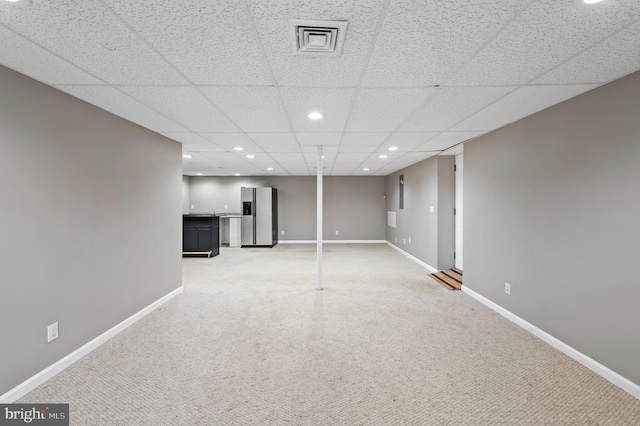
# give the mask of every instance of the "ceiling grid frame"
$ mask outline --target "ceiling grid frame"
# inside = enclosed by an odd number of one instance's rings
[[[0,63],[129,120],[183,143],[183,151],[194,156],[191,166],[188,159],[183,160],[184,173],[193,175],[200,164],[205,175],[217,175],[216,166],[228,161],[257,175],[299,175],[301,166],[312,176],[307,144],[322,143],[326,134],[331,161],[325,163],[328,175],[383,176],[428,152],[448,155],[469,140],[640,69],[640,5],[634,0],[618,0],[588,12],[574,10],[574,0],[488,0],[479,5],[462,1],[413,3],[408,0],[356,0],[348,4],[335,0],[316,5],[305,0],[238,0],[222,5],[199,0],[183,5],[156,0],[142,0],[134,4],[121,0],[89,0],[85,2],[32,0],[30,5],[19,10],[0,3],[0,28],[22,42],[20,50],[10,42],[0,47]],[[404,40],[438,43],[453,24],[481,25],[486,17],[488,26],[477,43],[458,44],[454,60],[430,64],[428,70],[454,69],[435,88],[424,84],[426,77],[418,79],[416,64],[426,64],[424,57],[406,68],[410,77],[393,80],[387,70],[385,80],[372,81],[367,71],[385,66],[384,53],[395,44],[407,55],[411,50]],[[349,20],[343,54],[332,63],[293,59],[281,53],[282,29],[288,19]],[[525,65],[546,52],[542,43],[555,43],[549,57],[541,57],[541,65],[529,69],[517,83],[501,80],[500,72],[513,80],[518,64],[496,69],[493,76],[487,60],[498,59],[497,65],[513,58],[519,47],[532,46],[532,52],[522,52]],[[344,99],[328,106],[328,121],[314,129],[301,121],[316,92]],[[464,100],[448,101],[438,92],[458,87],[510,87],[502,96],[491,99],[492,90],[466,93],[475,104],[446,119],[445,114],[463,105]],[[250,105],[252,95],[264,109],[277,104],[282,112],[265,111],[263,120],[271,116],[282,122],[261,124],[241,115],[243,105]],[[198,72],[188,72],[184,58],[198,58],[193,50],[183,58],[178,51],[200,35],[206,36],[196,46],[212,43],[197,65]],[[230,54],[241,26],[246,35],[243,43],[254,56],[237,60]],[[432,88],[416,106],[398,104],[398,95]],[[199,28],[179,39],[190,23],[205,25],[209,17],[219,17],[222,30]],[[298,164],[276,161],[278,151],[297,151],[302,158]],[[179,107],[163,108],[161,93],[172,90],[175,86]],[[326,74],[314,80],[313,70],[332,70],[342,73],[342,65],[349,64],[349,73],[336,75],[335,85]],[[250,64],[254,57],[256,70],[237,69],[238,79],[218,79],[234,72],[233,64]],[[354,160],[384,153],[390,157],[379,167],[365,159],[356,166]],[[189,106],[184,90],[192,90],[204,109]],[[399,31],[403,20],[417,11],[406,37]],[[247,149],[241,154],[229,150],[231,141],[246,141]],[[204,85],[207,60],[216,59],[213,77]],[[298,71],[305,71],[304,77],[292,78],[282,68],[289,63]],[[222,137],[227,141],[224,156],[214,154]],[[217,98],[205,87],[220,87],[224,96]],[[601,59],[609,63],[590,65],[594,57],[611,52]],[[205,116],[206,110],[221,118],[220,125]],[[447,43],[431,48],[441,58]],[[297,107],[286,96],[286,90],[297,95]],[[234,86],[244,95],[235,103],[233,98]],[[390,143],[401,146],[395,153],[385,151]],[[228,39],[205,38],[228,31]],[[538,24],[541,36],[529,41],[523,37],[534,36]],[[175,21],[177,26],[164,32],[163,25]],[[127,88],[133,88],[149,95],[138,97]],[[211,57],[218,45],[224,57]],[[394,101],[400,108],[392,111],[386,101]],[[386,97],[382,89],[401,94]],[[251,149],[257,160],[245,159]],[[260,76],[255,85],[246,77]],[[392,70],[402,70],[404,59]],[[67,77],[64,69],[78,70]],[[495,49],[506,48],[503,58]],[[362,99],[365,88],[374,90]],[[415,147],[418,136],[426,141]],[[117,60],[100,68],[109,58]],[[149,80],[145,82],[145,70],[149,68]],[[115,58],[119,48],[123,59]],[[262,163],[274,159],[273,166]],[[375,50],[383,42],[384,50]]]

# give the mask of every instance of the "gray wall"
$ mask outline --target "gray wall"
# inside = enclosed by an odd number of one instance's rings
[[[189,187],[190,177],[183,174],[182,179],[182,213],[187,215],[190,211],[190,191]]]
[[[455,156],[448,155],[437,157],[438,161],[438,213],[437,217],[438,221],[438,261],[437,265],[438,269],[449,269],[454,266],[455,238],[455,217],[454,213],[455,205]]]
[[[316,240],[316,177],[304,176],[294,177],[190,177],[190,203],[195,206],[191,213],[218,212],[240,212],[240,187],[249,187],[272,186],[278,189],[279,240]],[[332,240],[384,240],[385,213],[384,208],[384,177],[336,177],[328,176],[323,178],[323,239]],[[335,236],[335,231],[339,231],[339,235]]]
[[[6,392],[181,285],[181,146],[176,143],[65,94],[0,66],[0,290],[0,300],[0,395]],[[46,327],[58,321],[60,338],[50,343],[46,343]]]
[[[640,238],[640,73],[636,73],[553,107],[466,144],[464,152],[464,258],[465,285],[632,381],[640,385],[640,280],[635,272]],[[511,295],[507,296],[504,291],[505,282],[511,283]]]
[[[386,240],[436,269],[447,269],[453,267],[454,221],[453,215],[455,183],[454,168],[455,158],[451,156],[435,156],[387,176],[385,180],[386,210],[396,212],[396,228],[386,226]],[[399,209],[399,175],[404,175],[404,209]],[[433,205],[434,213],[429,211]]]

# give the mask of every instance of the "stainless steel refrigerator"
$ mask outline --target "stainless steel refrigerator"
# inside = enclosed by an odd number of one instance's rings
[[[271,187],[249,188],[241,187],[242,214],[241,221],[241,247],[272,247],[278,243],[277,230],[277,190]]]

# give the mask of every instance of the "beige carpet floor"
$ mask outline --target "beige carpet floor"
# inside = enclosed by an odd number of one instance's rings
[[[428,277],[428,272],[384,244],[325,245],[324,260],[325,290],[316,291],[315,245],[279,245],[272,249],[223,249],[218,257],[184,259],[184,293],[149,315],[20,400],[24,402],[70,402],[71,425],[615,425],[640,425],[640,401],[628,394],[464,294],[448,291]]]

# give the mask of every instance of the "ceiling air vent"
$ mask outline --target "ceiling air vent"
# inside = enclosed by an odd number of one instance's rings
[[[330,21],[310,20],[290,19],[289,23],[293,36],[293,50],[295,55],[309,55],[340,56],[342,49],[348,21]]]

